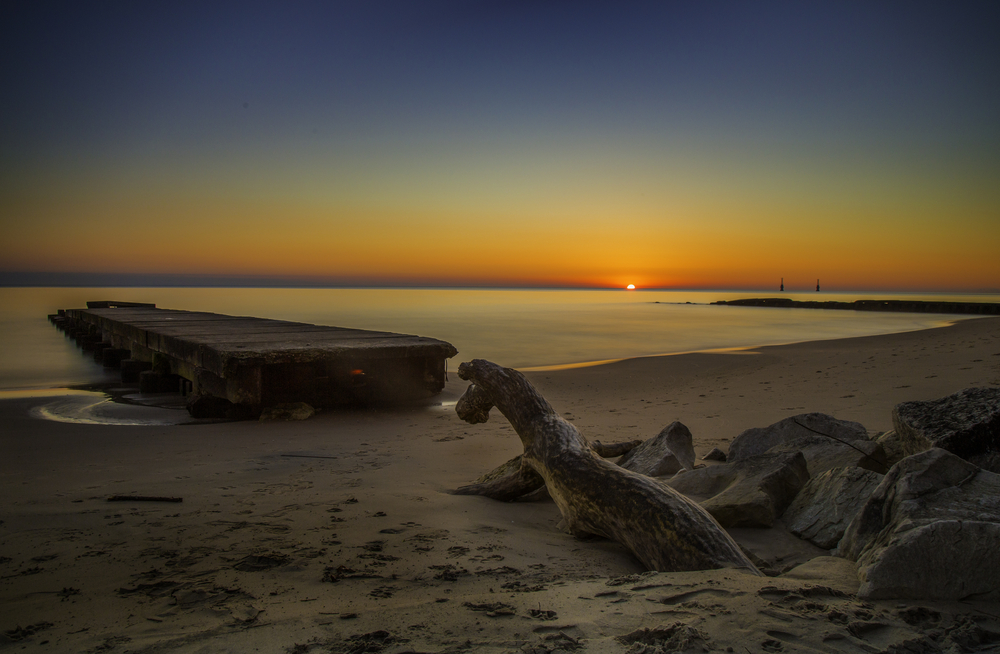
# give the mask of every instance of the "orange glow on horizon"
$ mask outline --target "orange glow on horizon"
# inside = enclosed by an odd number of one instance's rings
[[[416,285],[503,286],[633,289],[776,289],[783,276],[789,289],[813,289],[818,277],[826,290],[983,290],[1000,288],[1000,261],[993,251],[1000,240],[1000,228],[982,197],[956,195],[921,207],[904,198],[849,205],[843,199],[785,197],[763,198],[737,192],[727,199],[676,192],[645,204],[632,203],[612,186],[599,203],[587,194],[505,204],[485,194],[430,197],[400,195],[391,206],[369,198],[283,194],[276,188],[255,197],[243,188],[212,193],[179,184],[177,192],[113,184],[114,176],[53,194],[44,184],[19,186],[0,203],[7,218],[0,250],[3,271],[246,276],[390,285],[406,281]]]

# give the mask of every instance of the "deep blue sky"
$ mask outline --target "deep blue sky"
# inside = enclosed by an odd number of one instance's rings
[[[106,139],[155,140],[174,136],[191,141],[240,136],[243,105],[283,124],[284,135],[339,130],[426,127],[439,129],[447,118],[472,131],[493,120],[497,132],[574,124],[630,131],[670,118],[694,127],[722,121],[732,137],[755,138],[741,128],[752,123],[765,130],[813,133],[820,118],[828,123],[827,138],[840,133],[909,140],[922,133],[929,140],[941,131],[970,138],[997,138],[1000,101],[1000,5],[994,2],[727,3],[407,2],[235,3],[61,3],[8,3],[3,22],[4,140],[19,146],[64,148],[66,142],[93,145]]]

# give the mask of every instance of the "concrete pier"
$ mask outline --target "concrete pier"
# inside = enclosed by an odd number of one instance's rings
[[[430,397],[444,388],[447,359],[458,353],[455,346],[434,338],[202,312],[158,309],[154,305],[106,301],[88,303],[88,309],[66,309],[49,317],[52,322],[72,336],[86,349],[109,353],[100,360],[110,367],[122,366],[123,376],[158,375],[165,378],[185,380],[179,387],[189,389],[194,397],[226,401],[252,415],[271,405],[302,401],[317,407],[404,401]]]

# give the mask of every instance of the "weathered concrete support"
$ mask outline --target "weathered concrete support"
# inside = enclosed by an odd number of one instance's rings
[[[133,358],[128,358],[121,361],[120,367],[121,371],[122,382],[128,384],[139,383],[140,379],[140,374],[144,371],[151,370],[152,366],[151,362],[138,360]]]
[[[88,330],[87,332],[78,336],[77,341],[78,345],[85,351],[92,351],[98,347],[102,342],[102,338],[98,335],[94,334]]]
[[[130,346],[131,354],[131,358],[134,359],[152,364],[154,351],[136,342],[131,342]]]
[[[112,348],[105,348],[102,353],[102,363],[104,367],[116,369],[121,367],[122,361],[128,359],[131,350],[111,347]]]
[[[179,376],[171,374],[164,374],[155,370],[148,370],[140,373],[139,377],[140,393],[145,394],[173,393],[180,392]]]
[[[226,380],[204,368],[197,368],[193,380],[193,393],[197,395],[205,395],[219,398],[228,399],[228,392]]]
[[[112,349],[113,347],[111,343],[106,341],[102,341],[102,342],[95,344],[93,350],[93,354],[94,358],[97,363],[103,363],[104,351],[108,349]]]
[[[226,381],[226,397],[231,403],[255,406],[260,406],[262,402],[262,367],[258,362],[252,361],[248,364],[238,364],[231,367],[227,370]]]

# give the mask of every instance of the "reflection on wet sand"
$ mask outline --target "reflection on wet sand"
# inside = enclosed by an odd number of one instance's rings
[[[54,397],[51,401],[46,402],[32,408],[31,415],[38,418],[59,422],[82,424],[121,425],[175,425],[193,422],[183,405],[172,398],[166,397],[156,406],[129,403],[129,396],[123,396],[124,402],[114,400],[105,393],[67,389],[52,389],[52,395],[28,395],[28,397]],[[6,392],[2,396],[6,399],[11,392]]]

